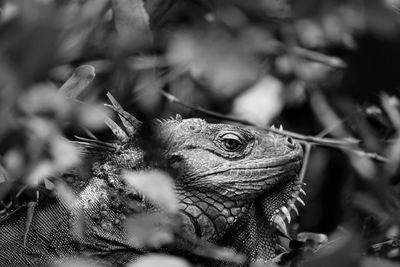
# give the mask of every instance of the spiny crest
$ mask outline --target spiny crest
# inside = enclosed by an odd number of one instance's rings
[[[154,121],[156,125],[168,123],[172,122],[176,122],[178,123],[182,122],[183,119],[181,115],[177,113],[175,118],[171,116],[169,118],[163,119],[155,119]]]
[[[115,131],[120,133],[125,132],[129,139],[130,138],[134,138],[135,135],[141,124],[142,123],[138,120],[132,115],[124,110],[122,107],[112,95],[108,91],[107,96],[112,104],[112,105],[105,104],[105,106],[109,107],[118,113],[119,117],[123,124],[125,128],[123,131],[115,122],[110,128],[115,134],[114,130]],[[115,136],[118,138],[118,135]],[[114,127],[119,127],[117,128]]]
[[[112,109],[117,112],[120,119],[124,127],[120,127],[117,123],[110,118],[106,118],[105,123],[115,136],[117,140],[124,144],[128,142],[129,140],[133,140],[135,137],[141,124],[142,123],[132,115],[123,109],[116,99],[108,91],[107,95],[112,105],[104,104],[108,107]],[[89,130],[85,130],[90,138],[86,138],[75,136],[79,141],[76,141],[75,143],[84,147],[90,151],[105,152],[112,152],[118,149],[119,145],[116,143],[112,143],[98,140]]]

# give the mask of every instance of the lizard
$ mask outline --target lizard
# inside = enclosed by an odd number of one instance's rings
[[[298,212],[295,203],[303,203],[299,195],[303,190],[299,177],[302,161],[302,146],[288,136],[250,126],[221,123],[210,123],[198,118],[183,119],[179,116],[174,119],[159,121],[154,125],[155,140],[159,142],[157,152],[165,160],[165,164],[158,164],[147,159],[140,130],[144,125],[123,109],[112,95],[108,94],[111,103],[110,107],[117,113],[121,121],[120,125],[108,118],[106,123],[117,138],[114,142],[106,142],[91,138],[78,138],[76,144],[81,146],[86,157],[84,168],[62,175],[62,181],[72,188],[78,199],[76,208],[56,194],[52,202],[39,199],[35,212],[30,219],[29,231],[25,229],[26,213],[23,203],[13,210],[10,203],[3,205],[0,215],[0,266],[46,266],[57,263],[63,257],[78,256],[94,260],[106,266],[123,266],[147,251],[138,247],[127,237],[123,225],[125,219],[133,214],[142,214],[154,209],[136,189],[128,187],[120,176],[123,170],[135,171],[156,168],[163,168],[173,173],[180,216],[185,233],[220,246],[232,247],[236,252],[247,255],[247,261],[243,266],[259,261],[268,262],[282,252],[279,243],[279,235],[287,236],[285,220],[290,223],[292,211]],[[223,261],[216,261],[206,266],[233,266]],[[78,222],[82,222],[82,229],[74,230]]]

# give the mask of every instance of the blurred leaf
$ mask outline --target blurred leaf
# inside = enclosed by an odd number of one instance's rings
[[[149,171],[126,171],[122,176],[128,184],[132,186],[137,190],[142,193],[152,201],[168,212],[177,212],[177,199],[176,199],[174,183],[171,177],[165,172],[158,170],[151,170]]]
[[[2,3],[1,10],[1,20],[3,23],[8,21],[14,18],[14,17],[18,15],[20,7],[19,8],[18,4],[7,1],[6,3]]]
[[[71,228],[70,230],[72,235],[77,238],[81,238],[83,236],[84,228],[84,214],[81,206],[79,200],[79,198],[67,184],[60,180],[56,180],[54,185],[57,193],[57,197],[66,208],[71,212],[72,216]]]
[[[15,148],[8,151],[4,155],[3,160],[4,166],[11,176],[10,178],[19,177],[23,174],[25,165],[24,158],[20,150],[16,148]]]
[[[291,6],[289,5],[289,1],[285,0],[277,0],[273,1],[267,0],[242,1],[238,0],[230,0],[230,2],[239,7],[247,13],[251,18],[255,19],[266,20],[274,18],[277,19],[282,19],[289,18],[291,14]]]
[[[255,261],[257,262],[251,264],[250,267],[277,267],[280,266],[276,264],[271,262],[265,262],[262,260],[258,261]]]
[[[367,24],[368,28],[376,35],[387,38],[392,37],[399,34],[400,30],[400,19],[398,15],[394,11],[390,9],[381,1],[366,1],[362,1],[365,6],[365,17]]]
[[[283,107],[282,90],[283,85],[280,81],[271,76],[266,76],[260,80],[260,81],[236,98],[233,105],[232,112],[236,114],[240,117],[252,122],[259,126],[265,126],[277,116]]]
[[[183,259],[179,257],[163,255],[161,254],[148,254],[150,255],[143,256],[138,259],[138,260],[131,263],[126,266],[131,267],[153,267],[157,266],[170,267],[190,267],[191,265]]]
[[[130,239],[134,244],[140,248],[159,248],[165,245],[170,244],[175,240],[174,235],[175,222],[170,219],[167,214],[161,213],[155,213],[157,214],[140,215],[129,217],[125,222],[125,228],[129,235]]]
[[[135,101],[146,114],[150,114],[147,116],[151,117],[160,105],[162,97],[163,96],[159,93],[162,86],[157,78],[154,70],[149,70],[147,71],[143,71],[139,73],[138,80],[136,84],[135,91],[136,94]]]
[[[68,207],[72,207],[77,205],[79,200],[71,188],[68,187],[64,182],[58,181],[55,183],[55,187],[57,191],[58,195],[63,202]]]
[[[392,124],[396,129],[397,134],[394,138],[395,140],[387,149],[386,153],[388,156],[389,161],[387,165],[386,163],[385,169],[387,173],[391,175],[395,174],[399,167],[400,159],[400,122],[399,103],[399,99],[395,96],[390,97],[386,94],[384,92],[381,96],[381,100],[382,106],[384,110],[388,116]]]
[[[400,263],[383,259],[378,258],[366,257],[368,258],[364,258],[361,263],[361,267],[400,267]]]
[[[322,266],[327,267],[334,267],[338,266],[345,267],[353,267],[356,263],[360,257],[360,250],[361,248],[360,239],[354,236],[349,236],[336,242],[332,243],[328,246],[326,246],[318,251],[318,254],[310,258],[305,260],[304,266],[311,267],[318,267]]]
[[[355,193],[353,197],[353,204],[359,208],[367,212],[377,218],[380,223],[384,224],[389,222],[391,218],[390,215],[388,211],[377,198],[370,194],[362,193]]]
[[[104,266],[93,260],[82,258],[70,257],[72,258],[64,258],[54,261],[52,265],[50,266],[57,267],[100,267],[104,267]]]
[[[0,183],[4,182],[10,179],[8,176],[9,176],[6,169],[5,170],[4,166],[2,166],[1,162],[0,165]],[[1,200],[1,196],[0,198]]]
[[[106,118],[111,117],[112,111],[104,106],[103,104],[96,104],[90,105],[83,103],[79,103],[78,107],[75,111],[75,115],[82,126],[87,127],[85,128],[96,130],[101,129],[105,127],[105,123]]]
[[[57,171],[60,172],[64,172],[73,167],[74,167],[80,163],[79,150],[73,143],[62,137],[58,136],[53,139],[50,144],[50,153],[53,158],[53,161]]]
[[[22,95],[19,102],[22,110],[27,113],[33,115],[46,115],[54,118],[58,120],[65,120],[70,113],[71,104],[62,96],[58,94],[57,90],[48,84],[36,84],[27,93]]]
[[[52,5],[41,4],[37,1],[18,1],[18,13],[15,18],[4,24],[0,25],[0,50],[2,55],[6,55],[5,60],[14,70],[20,77],[20,84],[26,85],[29,82],[44,78],[49,68],[53,65],[57,48],[57,42],[62,30],[62,25],[61,21],[62,15],[62,11],[58,10]]]
[[[324,234],[306,232],[302,232],[297,234],[297,240],[304,242],[308,242],[306,241],[311,240],[316,244],[319,246],[326,244],[328,241],[328,237]]]
[[[304,20],[298,20],[295,25],[296,27],[297,32],[298,30],[299,39],[302,45],[309,48],[314,48],[323,47],[325,43],[324,33],[323,30],[320,25],[319,25],[314,21],[306,19],[302,19]]]
[[[181,32],[175,35],[169,44],[168,59],[172,65],[176,65],[182,69],[188,69],[194,79],[203,84],[216,96],[231,97],[251,84],[255,82],[259,74],[259,66],[257,61],[252,57],[251,52],[246,50],[237,40],[221,29],[216,28],[212,28],[202,32]]]
[[[95,76],[95,68],[89,65],[82,65],[75,69],[75,70],[72,75],[63,85],[59,90],[59,93],[63,95],[64,96],[76,99],[88,86]]]
[[[119,41],[128,47],[128,45],[136,47],[144,45],[148,45],[152,43],[152,38],[150,29],[149,24],[149,17],[143,5],[143,0],[111,0],[112,4],[113,16],[116,29],[119,37]]]
[[[326,79],[331,70],[332,69],[328,66],[321,63],[317,62],[302,60],[298,60],[294,66],[294,70],[297,76],[302,80],[308,82],[317,82],[322,81]]]
[[[194,247],[191,247],[189,251],[197,255],[211,259],[221,261],[228,262],[234,264],[243,264],[246,260],[246,256],[235,251],[235,249],[228,247],[224,247],[216,245],[210,242],[205,241],[197,238],[194,242]]]
[[[38,162],[30,171],[25,181],[29,184],[37,184],[42,181],[46,178],[50,177],[50,176],[55,174],[57,170],[52,162],[48,160],[45,160]]]
[[[82,55],[83,52],[89,52],[84,50],[92,40],[90,38],[95,30],[107,9],[109,4],[109,0],[90,0],[82,2],[71,2],[68,6],[63,8],[62,18],[65,26],[62,38],[58,46],[57,55],[58,62],[69,62],[87,55]]]

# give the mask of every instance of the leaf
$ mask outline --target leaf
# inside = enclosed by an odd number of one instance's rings
[[[143,4],[143,0],[112,0],[112,8],[115,27],[119,36],[120,41],[123,41],[123,43],[132,45],[132,43],[136,44],[149,44],[152,42],[152,38],[150,29],[149,24],[149,16],[146,11]]]
[[[64,172],[80,163],[79,149],[71,142],[64,138],[60,136],[55,136],[55,138],[51,141],[50,146],[50,153],[53,157],[53,161],[58,172]]]
[[[59,90],[59,93],[66,97],[68,97],[76,99],[89,85],[94,78],[95,76],[95,68],[89,65],[82,65],[75,69],[75,70],[72,75],[62,86]]]
[[[266,127],[273,118],[279,114],[283,107],[282,92],[283,86],[281,82],[271,76],[266,76],[259,81],[259,82],[236,98],[233,104],[232,112],[242,118],[252,122],[257,125]]]
[[[56,170],[55,166],[54,165],[51,161],[47,160],[43,160],[35,165],[33,169],[29,172],[26,178],[26,182],[30,184],[37,184],[42,181],[46,178],[50,177],[50,176],[55,174]]]
[[[194,242],[194,247],[188,250],[196,255],[198,255],[210,259],[238,264],[243,264],[246,260],[246,256],[235,251],[233,248],[218,246],[212,243],[199,239],[195,239],[190,242]]]
[[[160,93],[161,85],[159,80],[157,79],[156,74],[152,69],[148,71],[142,71],[138,77],[138,78],[135,90],[136,94],[137,94],[136,101],[139,106],[146,114],[150,114],[154,112],[161,103],[162,97]]]
[[[50,266],[57,267],[78,267],[76,266],[83,267],[104,267],[104,266],[93,260],[85,259],[84,258],[68,257],[69,258],[65,258],[59,259],[53,262],[54,263]]]
[[[27,93],[22,95],[19,104],[24,111],[29,114],[36,115],[41,115],[45,114],[52,117],[62,120],[66,119],[70,113],[71,109],[71,103],[66,100],[62,95],[58,94],[57,90],[48,84],[43,83],[41,84],[37,84],[30,88],[30,89]]]
[[[327,267],[335,267],[337,266],[350,267],[354,266],[354,264],[360,256],[360,250],[361,246],[360,242],[361,240],[356,236],[352,236],[348,235],[340,240],[322,248],[318,252],[314,257],[308,259],[304,262],[304,266],[311,267],[318,267],[322,266]]]
[[[173,181],[171,177],[165,172],[158,170],[152,170],[150,171],[141,171],[131,172],[127,171],[121,175],[128,184],[132,186],[136,189],[141,192],[152,201],[168,212],[177,212],[177,201],[175,193],[175,189]]]
[[[383,204],[378,198],[371,194],[362,193],[358,192],[353,195],[353,204],[358,208],[374,216],[380,223],[384,224],[390,221],[391,219],[390,215],[386,208]],[[388,191],[385,197],[389,197],[390,193]]]
[[[184,32],[180,32],[173,37],[170,42],[167,57],[168,61],[179,69],[188,69],[193,78],[197,81],[201,83],[216,96],[221,97],[231,97],[256,81],[259,75],[259,64],[252,55],[251,51],[247,50],[246,46],[227,32],[221,29],[216,28],[212,28],[204,32],[200,31]]]
[[[79,199],[70,187],[62,181],[56,179],[55,184],[57,195],[61,202],[71,212],[73,221],[71,224],[72,226],[70,230],[73,236],[80,239],[83,235],[84,229],[84,215],[81,205],[80,207]]]
[[[58,61],[65,62],[63,61],[70,62],[74,60],[79,60],[83,56],[83,52],[88,52],[84,50],[88,45],[96,45],[91,42],[95,42],[89,37],[93,37],[93,33],[103,17],[103,16],[109,8],[109,0],[91,0],[89,1],[81,1],[80,3],[69,1],[70,2],[67,8],[63,8],[63,22],[65,26],[64,30],[65,30],[63,37],[58,47],[57,55]]]
[[[80,103],[81,105],[76,105],[75,115],[81,125],[89,129],[96,130],[102,129],[106,126],[105,122],[106,118],[110,117],[111,115],[111,110],[107,108],[102,104],[94,104],[90,105],[82,103]]]
[[[131,241],[136,246],[140,248],[159,248],[164,245],[171,244],[175,240],[174,235],[174,229],[175,224],[167,214],[161,213],[154,214],[142,215],[137,216],[133,216],[125,220],[125,228],[129,235]]]
[[[188,262],[181,258],[174,256],[170,256],[158,254],[150,254],[145,256],[141,257],[136,261],[127,265],[129,267],[153,267],[157,266],[170,267],[189,267],[191,266]]]
[[[363,259],[361,265],[363,267],[400,267],[400,265],[398,262],[390,261],[385,259],[369,257],[367,257]]]
[[[15,148],[8,151],[7,152],[2,159],[2,162],[7,172],[5,177],[7,181],[9,181],[15,179],[15,177],[19,177],[23,175],[25,170],[25,165],[26,165],[25,161],[24,156],[19,149]]]
[[[297,234],[297,240],[304,242],[308,241],[306,240],[311,240],[317,244],[319,245],[323,245],[327,243],[328,241],[328,237],[324,234],[308,232],[302,232]]]
[[[9,180],[9,175],[7,171],[1,163],[0,164],[0,185],[3,181],[4,182]],[[1,157],[0,159],[1,161]]]
[[[78,203],[78,199],[79,199],[75,194],[72,189],[68,187],[65,183],[60,181],[56,181],[55,186],[57,193],[62,202],[68,207],[75,207]]]
[[[388,38],[396,36],[399,32],[399,21],[398,14],[386,6],[385,7],[384,1],[365,1],[364,3],[365,7],[364,12],[364,19],[366,20],[368,28],[372,33],[381,38]]]
[[[257,261],[249,266],[254,267],[277,267],[281,265],[278,265],[272,262],[266,262],[263,260],[257,260]]]

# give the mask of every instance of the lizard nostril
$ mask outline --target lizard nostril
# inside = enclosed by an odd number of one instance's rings
[[[295,147],[295,143],[293,139],[294,138],[288,137],[286,137],[285,141],[288,146],[292,148]]]

